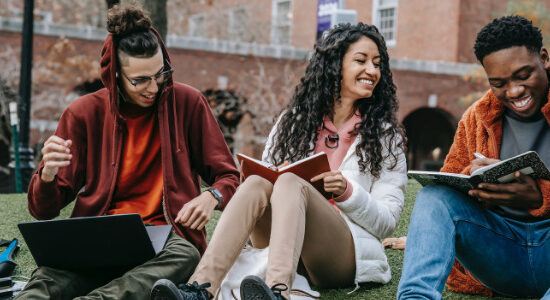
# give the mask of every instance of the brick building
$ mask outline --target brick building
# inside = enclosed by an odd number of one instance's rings
[[[168,14],[168,33],[167,42],[175,71],[175,79],[189,84],[201,90],[229,90],[247,99],[249,112],[242,120],[235,137],[234,151],[259,156],[266,135],[277,112],[287,100],[305,69],[308,54],[316,41],[317,0],[226,0],[222,1],[202,0],[167,0]],[[400,103],[399,118],[407,129],[409,141],[409,168],[433,168],[439,165],[447,152],[458,120],[466,108],[478,94],[488,88],[472,49],[476,33],[493,18],[506,12],[507,1],[499,0],[348,0],[339,2],[346,9],[356,11],[357,21],[375,24],[384,33],[390,53],[391,65]],[[102,42],[106,34],[104,29],[106,5],[104,0],[75,1],[63,0],[35,0],[35,67],[40,59],[52,59],[44,55],[64,38],[70,42],[78,56],[97,62]],[[40,105],[39,90],[33,90],[32,124],[32,142],[38,142],[48,136],[55,127],[55,120],[66,105],[75,98],[77,89],[86,91],[86,80],[97,80],[97,72],[88,72],[89,76],[77,82],[57,82],[58,99],[65,99],[49,105]],[[2,0],[3,4],[0,8],[0,64],[19,59],[2,53],[18,53],[20,44],[22,0]],[[3,69],[0,76],[9,78],[14,76]],[[550,0],[539,1],[549,8]]]

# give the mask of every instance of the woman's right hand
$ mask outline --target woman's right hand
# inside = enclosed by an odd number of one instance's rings
[[[44,166],[42,170],[41,177],[42,181],[49,182],[53,181],[60,167],[64,167],[70,165],[70,159],[72,158],[72,154],[70,154],[70,148],[72,144],[72,140],[65,140],[57,136],[53,135],[45,142],[42,150]]]

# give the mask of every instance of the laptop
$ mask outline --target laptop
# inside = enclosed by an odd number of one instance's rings
[[[172,225],[150,226],[145,226],[139,214],[122,214],[116,215],[72,218],[55,220],[24,222],[17,225],[37,265],[69,270],[83,270],[113,268],[130,268],[141,264],[152,258],[163,249],[171,231]]]

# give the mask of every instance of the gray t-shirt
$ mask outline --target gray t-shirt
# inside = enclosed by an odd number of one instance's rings
[[[550,128],[546,120],[541,113],[528,120],[522,119],[507,110],[503,119],[502,144],[500,150],[500,159],[503,160],[518,155],[527,151],[536,151],[547,167],[550,166]],[[505,206],[497,206],[494,210],[498,215],[521,221],[537,221],[542,219],[533,216],[524,209],[513,208]]]

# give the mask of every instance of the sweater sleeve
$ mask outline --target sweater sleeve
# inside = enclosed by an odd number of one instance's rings
[[[191,127],[189,131],[191,144],[192,158],[192,162],[197,171],[204,180],[213,188],[219,190],[223,197],[223,201],[220,210],[223,210],[234,193],[239,183],[239,173],[237,169],[232,155],[224,139],[223,135],[211,110],[205,98],[200,94],[192,115]]]
[[[534,216],[541,217],[545,217],[543,216],[549,217],[550,215],[550,181],[548,180],[539,179],[537,181],[539,185],[540,190],[543,197],[543,203],[541,207],[536,209],[530,210],[529,211],[530,214]]]
[[[470,174],[471,162],[470,156],[472,155],[469,150],[468,143],[469,138],[467,135],[466,121],[465,123],[466,113],[464,118],[459,122],[458,127],[455,134],[453,143],[447,155],[443,166],[441,169],[442,172],[454,173],[463,174]]]
[[[378,238],[382,239],[392,234],[396,227],[400,218],[404,203],[404,193],[407,182],[407,174],[405,154],[402,149],[396,147],[396,143],[394,143],[392,152],[396,154],[396,162],[394,166],[394,160],[390,157],[384,160],[379,178],[375,179],[370,188],[361,184],[361,175],[357,176],[343,172],[348,182],[352,184],[353,189],[351,195],[347,200],[340,202],[336,202],[337,207],[350,218],[354,222]],[[387,151],[382,155],[388,155]]]
[[[69,151],[72,155],[70,166],[59,168],[58,172],[53,181],[49,182],[45,182],[41,180],[41,173],[45,163],[42,161],[32,177],[28,189],[28,208],[31,215],[38,219],[51,219],[59,215],[60,210],[73,200],[84,184],[85,170],[85,159],[84,155],[86,147],[85,137],[83,133],[85,127],[71,111],[70,107],[65,110],[60,119],[54,135],[66,140],[72,140],[72,145]]]

